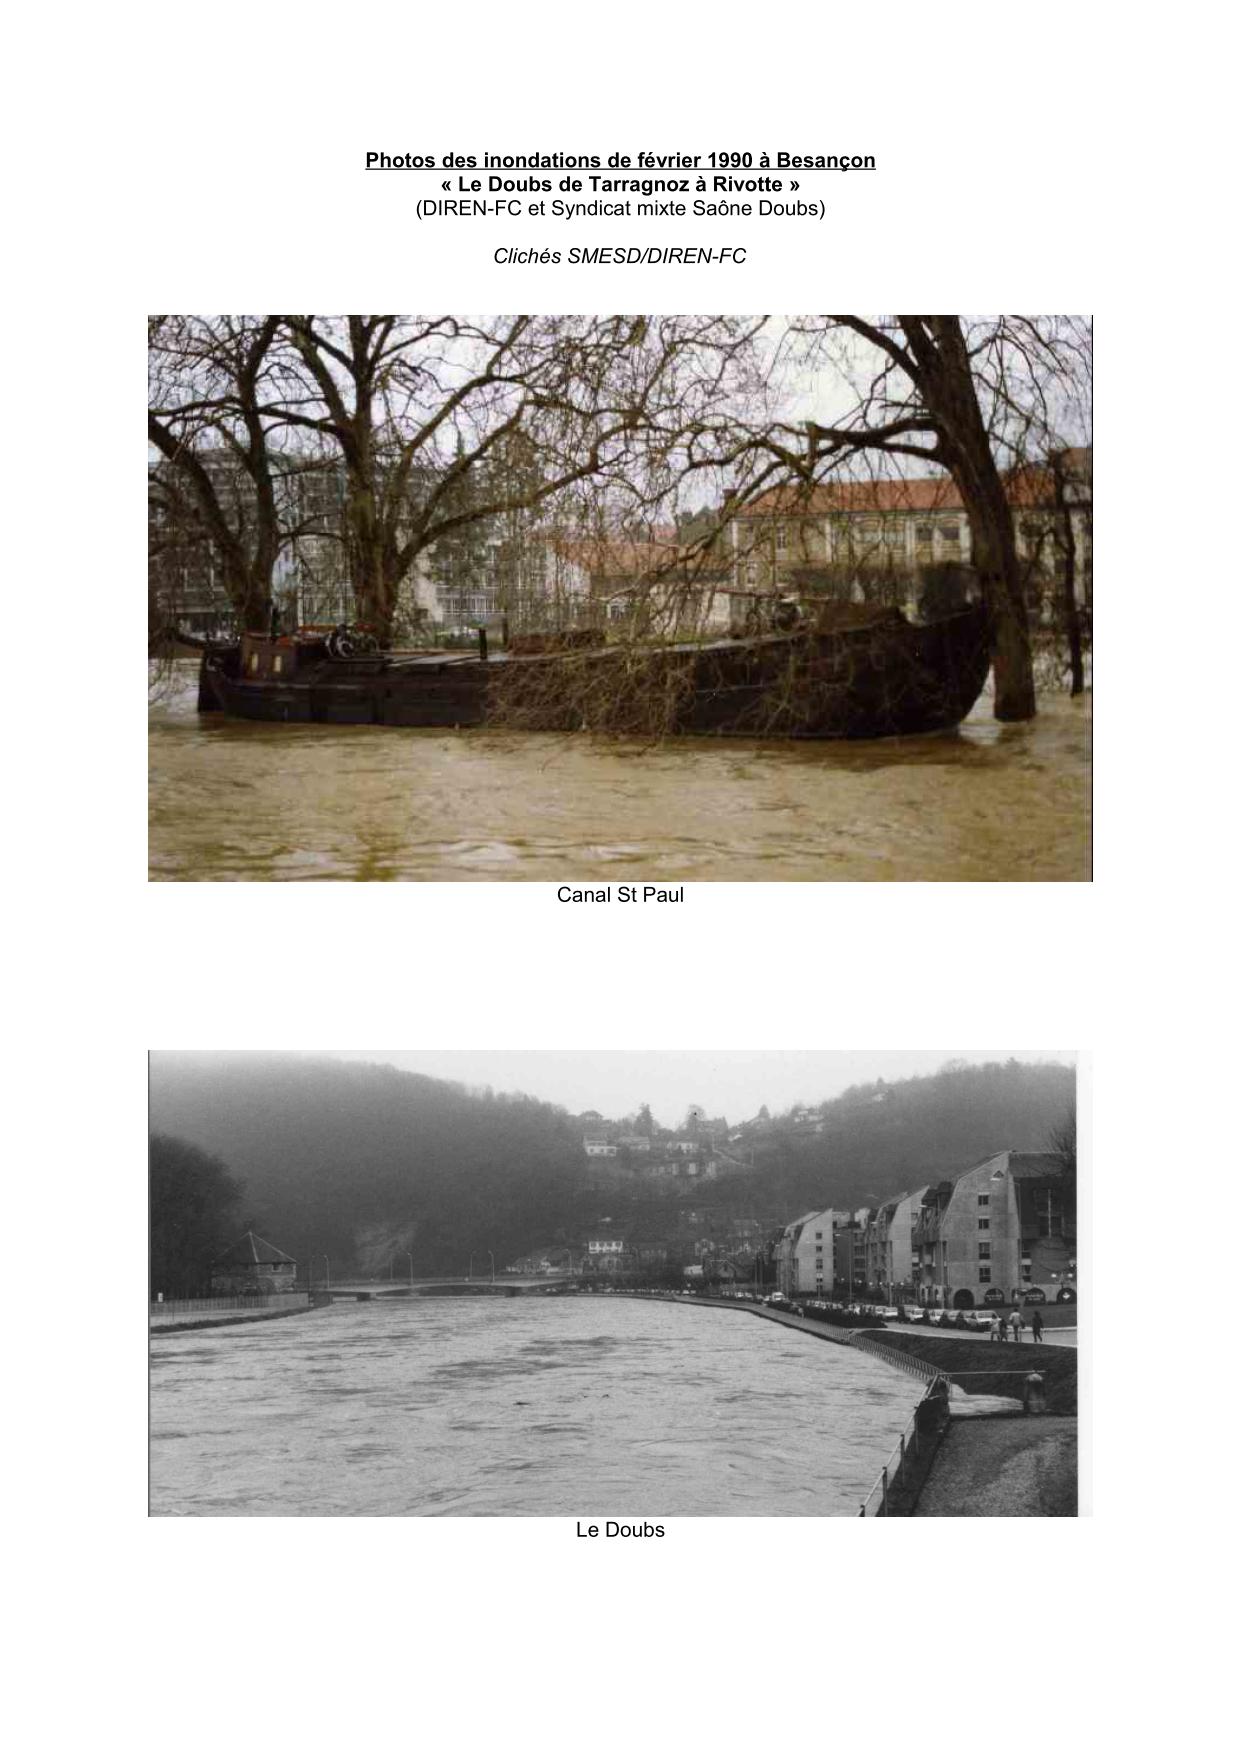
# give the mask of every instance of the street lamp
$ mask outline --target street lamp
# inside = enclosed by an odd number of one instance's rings
[[[413,1265],[413,1257],[411,1249],[398,1249],[396,1254],[404,1253],[408,1256],[410,1263],[410,1288],[412,1292],[414,1282]]]
[[[323,1257],[325,1264],[325,1287],[326,1293],[330,1298],[330,1261],[328,1255],[324,1252]]]

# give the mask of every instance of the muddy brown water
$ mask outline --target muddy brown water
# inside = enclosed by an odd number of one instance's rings
[[[1031,724],[999,725],[986,695],[958,731],[854,744],[672,739],[656,744],[573,735],[258,724],[196,715],[191,665],[176,691],[152,708],[150,730],[150,876],[160,881],[626,881],[1082,881],[1090,876],[1090,714],[1088,701],[1048,694]]]

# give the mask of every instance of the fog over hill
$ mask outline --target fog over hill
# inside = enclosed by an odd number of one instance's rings
[[[156,1053],[151,1062],[151,1130],[181,1137],[220,1158],[243,1185],[244,1218],[289,1254],[328,1253],[335,1273],[387,1271],[397,1248],[411,1248],[418,1273],[463,1271],[471,1251],[493,1250],[499,1267],[532,1249],[574,1242],[603,1215],[653,1234],[686,1202],[781,1222],[812,1206],[856,1206],[957,1172],[994,1150],[1039,1150],[1074,1103],[1075,1071],[1056,1064],[950,1065],[935,1075],[855,1087],[834,1100],[786,1115],[733,1123],[734,1152],[749,1162],[744,1171],[691,1190],[660,1191],[591,1192],[579,1120],[551,1104],[518,1095],[499,1095],[380,1065],[282,1054]]]

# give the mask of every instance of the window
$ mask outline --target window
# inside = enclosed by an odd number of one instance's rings
[[[977,1202],[979,1207],[988,1206],[989,1202],[989,1194],[983,1194],[978,1196]]]
[[[989,1230],[989,1218],[980,1218],[978,1221],[978,1227],[979,1231],[985,1230]]]
[[[991,1280],[991,1270],[989,1266],[983,1266],[979,1268],[978,1278],[980,1284],[988,1284]]]
[[[988,1242],[978,1244],[978,1254],[979,1260],[989,1260],[991,1252],[990,1245]]]
[[[960,534],[958,522],[940,524],[940,531],[942,539],[945,544],[958,544],[960,540]]]
[[[788,543],[788,530],[785,524],[781,523],[776,526],[776,545],[777,551],[781,551],[786,550]]]
[[[932,544],[933,538],[933,525],[929,523],[918,523],[915,528],[915,536],[918,544],[927,545]]]
[[[823,1236],[823,1232],[818,1230],[815,1234],[816,1240],[821,1241]]]

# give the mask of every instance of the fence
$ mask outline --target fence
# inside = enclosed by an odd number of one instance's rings
[[[870,1491],[861,1502],[859,1516],[870,1517],[909,1514],[911,1503],[897,1512],[892,1509],[892,1501],[898,1493],[903,1499],[909,1495],[911,1479],[934,1458],[947,1422],[945,1417],[950,1384],[939,1373],[935,1373],[927,1393],[915,1409]]]
[[[872,1354],[887,1363],[929,1384],[940,1378],[946,1378],[946,1374],[942,1369],[900,1349],[886,1346],[862,1333],[855,1333],[850,1340],[851,1345]]]
[[[289,1309],[308,1306],[309,1298],[304,1291],[246,1296],[240,1295],[167,1300],[151,1303],[149,1307],[151,1319],[156,1320],[192,1313],[227,1313],[233,1311],[259,1311],[267,1309]]]

